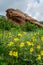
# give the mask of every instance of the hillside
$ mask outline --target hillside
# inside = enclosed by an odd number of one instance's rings
[[[31,23],[27,21],[28,22],[24,25],[18,26],[17,25],[16,23],[11,23],[14,21],[10,22],[6,20],[6,17],[0,16],[0,65],[21,65],[19,64],[24,65],[43,65],[43,29],[34,24],[31,24]]]

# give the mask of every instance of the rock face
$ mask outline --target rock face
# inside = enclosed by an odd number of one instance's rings
[[[38,22],[40,21],[38,21],[26,14],[17,9],[16,10],[14,9],[7,9],[6,11],[6,15],[8,19],[8,20],[12,20],[16,22],[20,25],[22,25],[26,23],[28,21],[39,26],[43,28],[43,25]]]

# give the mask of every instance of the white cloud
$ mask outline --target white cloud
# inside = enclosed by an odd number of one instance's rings
[[[38,0],[40,1],[36,0],[31,0],[27,1],[27,8],[25,12],[32,16],[33,17],[39,20],[43,20],[43,0]]]
[[[1,0],[0,3],[0,14],[6,15],[5,14],[5,10],[9,8],[14,8],[15,9],[16,8],[21,10],[25,12],[31,16],[39,20],[43,20],[43,0]]]

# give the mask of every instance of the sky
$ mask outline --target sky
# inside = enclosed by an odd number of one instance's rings
[[[5,12],[8,8],[19,9],[24,12],[31,16],[32,17],[40,21],[41,20],[42,22],[43,18],[43,0],[0,0],[0,15],[6,15],[6,12]]]

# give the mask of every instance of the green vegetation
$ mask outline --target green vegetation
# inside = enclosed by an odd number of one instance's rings
[[[28,22],[24,25],[19,26],[18,27],[16,23],[11,23],[7,21],[5,17],[0,17],[0,65],[21,65],[19,64],[24,65],[43,65],[43,29],[38,27],[38,26],[35,25]]]

